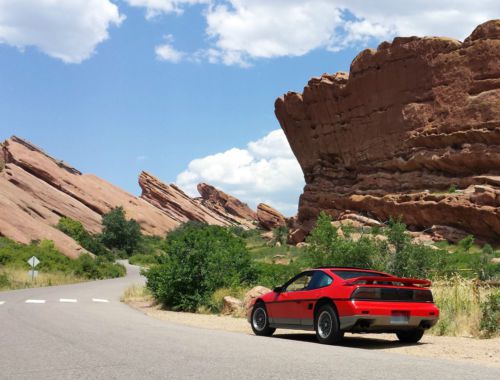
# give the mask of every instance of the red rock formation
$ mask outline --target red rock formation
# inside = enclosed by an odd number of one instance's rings
[[[25,243],[35,240],[50,239],[65,255],[75,258],[85,251],[74,241],[54,227],[63,215],[81,222],[89,232],[98,233],[101,229],[101,215],[117,207],[123,207],[128,217],[137,220],[145,234],[162,236],[183,222],[190,220],[196,220],[219,225],[238,225],[239,221],[231,215],[221,215],[202,205],[198,200],[190,198],[174,185],[169,186],[162,183],[147,173],[142,173],[139,180],[144,195],[138,198],[95,176],[81,173],[63,162],[54,159],[32,144],[14,136],[1,145],[0,166],[0,235]],[[249,228],[253,225],[245,222],[244,227]]]
[[[260,226],[267,230],[271,230],[275,228],[282,227],[287,225],[285,217],[278,211],[270,206],[263,203],[260,203],[257,208],[257,216]]]
[[[275,112],[305,175],[306,187],[300,199],[298,223],[305,232],[310,231],[319,212],[323,209],[336,218],[346,209],[381,219],[400,216],[407,224],[422,228],[438,225],[448,225],[491,240],[500,240],[499,192],[500,188],[500,20],[493,20],[481,25],[462,43],[453,39],[428,37],[395,38],[392,43],[384,42],[375,50],[365,49],[353,61],[349,72],[312,78],[301,94],[291,92],[276,100]],[[455,193],[446,193],[453,184],[460,190]]]
[[[189,221],[198,221],[210,224],[227,226],[236,225],[241,225],[247,227],[252,226],[245,219],[241,220],[237,217],[230,214],[222,207],[218,210],[215,206],[219,204],[214,200],[214,205],[205,203],[198,199],[191,198],[175,185],[166,185],[148,173],[142,172],[139,178],[139,184],[142,189],[142,198],[164,212],[170,217],[179,223],[183,223]],[[235,204],[242,203],[232,196],[222,193]],[[205,187],[210,187],[216,191],[218,191],[209,185],[201,184]]]
[[[238,218],[253,222],[257,220],[257,216],[256,212],[249,208],[248,205],[242,202],[236,198],[206,183],[199,183],[197,189],[207,207],[213,207],[216,211],[224,210],[224,212],[235,216]]]

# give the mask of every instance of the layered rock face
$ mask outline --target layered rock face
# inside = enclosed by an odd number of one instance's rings
[[[491,241],[500,241],[500,20],[493,20],[481,25],[463,42],[445,38],[395,38],[392,43],[384,42],[375,50],[363,50],[352,62],[349,73],[339,73],[311,79],[302,94],[290,92],[277,100],[275,106],[276,115],[304,172],[306,187],[300,199],[298,222],[304,232],[310,231],[319,212],[323,210],[337,218],[346,209],[382,220],[400,216],[406,224],[423,229],[435,225],[453,226]],[[453,193],[447,191],[453,185],[459,190]]]
[[[221,207],[224,212],[228,213],[238,218],[250,221],[257,221],[257,216],[256,212],[249,208],[248,205],[242,202],[236,198],[206,183],[200,183],[197,187],[198,192],[200,193],[201,197],[205,202],[204,203],[208,205],[212,205],[216,208]]]
[[[190,198],[174,185],[166,185],[147,173],[142,173],[139,180],[143,193],[141,197],[137,197],[93,175],[82,173],[61,161],[56,160],[32,144],[17,137],[13,137],[1,145],[0,164],[0,234],[19,242],[29,243],[33,240],[50,239],[66,255],[73,258],[77,257],[85,251],[74,241],[54,227],[63,215],[81,222],[89,232],[98,233],[101,229],[101,216],[116,207],[123,207],[128,217],[137,220],[145,234],[163,236],[181,223],[191,220],[195,220],[218,225],[240,225],[232,215],[216,212],[206,207],[197,199]],[[254,225],[245,222],[244,227],[249,228]]]
[[[280,212],[268,205],[263,203],[260,203],[257,208],[257,216],[260,226],[265,229],[270,230],[280,227],[284,227],[288,224],[284,216]]]

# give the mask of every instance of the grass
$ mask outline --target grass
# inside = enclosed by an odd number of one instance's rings
[[[430,330],[434,335],[463,336],[482,337],[481,324],[482,317],[481,306],[486,300],[488,296],[494,290],[490,287],[485,285],[481,286],[478,282],[457,276],[447,280],[438,281],[433,284],[432,290],[435,302],[440,310],[440,318],[437,324]]]
[[[146,302],[154,300],[152,295],[150,291],[146,287],[142,285],[134,284],[127,288],[124,292],[120,298],[121,302],[127,303],[136,302]]]
[[[37,278],[32,282],[26,270],[14,268],[2,268],[0,271],[0,290],[12,290],[37,287],[53,286],[70,284],[88,281],[86,278],[74,275],[75,274],[60,272],[54,272],[46,273],[40,272]]]

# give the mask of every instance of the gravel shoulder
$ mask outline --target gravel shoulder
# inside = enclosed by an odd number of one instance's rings
[[[418,345],[402,345],[393,334],[346,334],[343,346],[369,350],[379,350],[416,356],[440,358],[472,363],[500,368],[500,338],[488,339],[483,340],[464,337],[448,337],[426,334]],[[201,328],[234,332],[248,334],[253,334],[246,319],[220,315],[187,313],[162,310],[157,306],[148,301],[129,301],[127,305],[147,315],[158,319],[180,324]],[[274,335],[274,338],[296,340],[310,342],[317,342],[314,333],[294,330],[278,330]]]

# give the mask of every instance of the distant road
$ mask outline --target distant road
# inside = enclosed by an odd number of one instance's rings
[[[256,337],[251,335],[193,328],[150,318],[120,303],[118,298],[129,284],[143,282],[137,267],[128,266],[128,274],[125,278],[54,287],[0,292],[0,379],[167,379],[190,378],[244,379],[249,378],[298,379],[330,378],[365,379],[500,379],[499,369],[443,360],[424,358],[357,348],[326,346],[315,343],[285,339]]]

